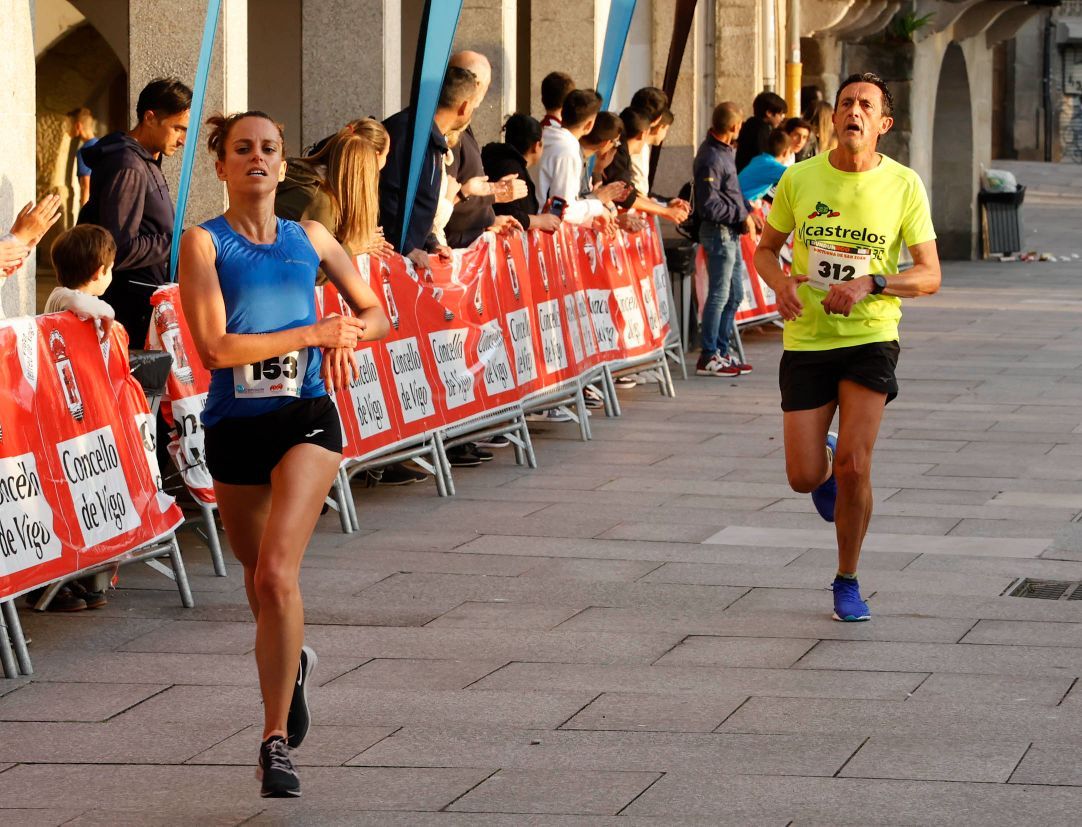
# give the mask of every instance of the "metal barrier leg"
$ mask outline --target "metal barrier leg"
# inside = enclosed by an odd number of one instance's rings
[[[342,484],[341,476],[336,474],[332,487],[332,491],[339,516],[343,533],[352,533],[353,529],[352,522],[349,515],[348,506],[346,502],[346,491]]]
[[[516,435],[515,439],[510,439],[513,447],[516,465],[521,466],[526,464],[525,449],[523,444],[519,444],[522,442],[521,438]]]
[[[451,464],[445,447],[442,435],[438,431],[433,434],[433,464],[440,472],[444,479],[444,486],[441,496],[455,496],[456,492]]]
[[[221,577],[228,576],[214,516],[214,509],[204,503],[200,502],[200,507],[202,511],[206,533],[206,537],[212,560],[215,575]]]
[[[603,377],[609,393],[613,409],[613,415],[618,417],[622,415],[621,407],[617,397],[615,383],[610,365],[603,365]]]
[[[527,464],[529,468],[534,469],[538,467],[536,456],[529,431],[528,424],[524,413],[520,417],[520,428],[519,432],[524,445]]]
[[[733,342],[737,351],[738,355],[742,363],[746,361],[744,349],[740,332],[739,326],[734,323],[732,333]]]
[[[345,492],[346,502],[350,520],[354,531],[360,530],[359,521],[357,513],[355,500],[352,490],[349,477],[345,467],[344,466],[339,468],[339,476],[340,484]]]
[[[667,358],[663,357],[661,362],[662,386],[662,393],[669,398],[675,398],[676,394],[672,375]]]
[[[576,396],[575,403],[576,413],[579,421],[580,435],[583,441],[588,441],[592,439],[592,431],[590,426],[588,409],[586,407],[582,384],[581,381],[576,387]]]
[[[63,581],[57,581],[48,586],[33,607],[34,610],[40,612],[45,610],[59,591],[64,585]]]
[[[2,609],[10,638],[13,646],[18,668],[23,675],[33,675],[33,670],[31,661],[15,603],[12,601],[8,601],[3,604]]]
[[[183,608],[191,608],[195,605],[178,541],[174,535],[171,541],[171,550],[169,555],[174,577],[176,581]]]
[[[2,603],[3,611],[0,617],[0,664],[5,678],[12,679],[19,677],[19,671],[14,654],[10,632],[7,621],[8,608],[13,602],[9,600]]]

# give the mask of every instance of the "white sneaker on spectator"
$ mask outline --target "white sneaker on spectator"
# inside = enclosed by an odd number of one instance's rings
[[[626,375],[615,378],[614,382],[616,387],[619,389],[627,389],[636,387],[638,383],[633,375]]]
[[[573,421],[573,417],[568,413],[558,408],[554,408],[545,411],[541,411],[525,415],[525,420],[533,422],[543,422],[556,423]]]

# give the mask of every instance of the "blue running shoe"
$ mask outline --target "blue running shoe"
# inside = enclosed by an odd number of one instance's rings
[[[830,477],[813,491],[811,493],[812,501],[821,517],[828,522],[834,522],[835,505],[837,492],[835,476],[832,469]],[[826,444],[832,467],[834,454],[837,446],[837,433],[829,432],[826,439]]]
[[[870,621],[870,611],[867,603],[861,599],[857,580],[836,577],[832,585],[834,601],[833,620],[847,622]]]

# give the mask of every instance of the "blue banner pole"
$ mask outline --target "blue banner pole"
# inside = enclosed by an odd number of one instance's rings
[[[596,90],[602,99],[602,110],[608,109],[613,92],[637,0],[611,0]]]
[[[403,254],[409,253],[404,246],[422,170],[428,150],[429,138],[463,3],[461,0],[426,0],[421,23],[411,97],[412,114],[410,136],[409,167],[402,214],[402,226],[396,229],[399,233],[399,248]]]
[[[178,276],[177,269],[180,242],[188,200],[202,119],[204,102],[214,44],[222,0],[208,0],[207,10],[193,93],[188,132],[186,137],[177,196],[173,234],[171,243],[169,272],[171,281],[176,281]]]

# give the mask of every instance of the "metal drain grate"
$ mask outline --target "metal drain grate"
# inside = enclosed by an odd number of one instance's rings
[[[1050,600],[1075,600],[1082,601],[1082,581],[1058,581],[1023,578],[1010,587],[1006,596]]]

